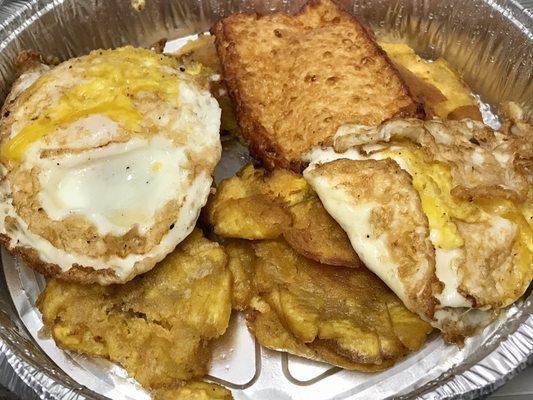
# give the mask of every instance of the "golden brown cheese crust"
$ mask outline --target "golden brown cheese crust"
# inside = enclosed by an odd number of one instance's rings
[[[261,159],[267,168],[282,167],[299,171],[304,167],[302,156],[316,144],[330,143],[338,127],[347,123],[374,125],[394,116],[423,116],[422,112],[386,55],[357,20],[330,0],[311,1],[296,15],[273,14],[267,16],[235,14],[219,22],[213,29],[226,83],[232,98],[242,132],[249,143],[252,154]]]

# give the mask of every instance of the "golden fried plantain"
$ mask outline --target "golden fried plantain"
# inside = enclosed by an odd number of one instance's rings
[[[304,256],[321,263],[336,266],[358,267],[362,266],[361,262],[357,256],[350,243],[344,230],[331,217],[324,208],[318,197],[313,195],[307,199],[296,204],[290,207],[289,210],[292,216],[292,225],[285,228],[283,235],[285,239],[293,249]]]
[[[224,180],[218,185],[215,195],[211,195],[204,210],[207,223],[212,226],[214,233],[222,237],[251,239],[274,238],[280,235],[282,229],[275,222],[278,218],[281,206],[276,204],[272,204],[274,216],[262,215],[264,207],[261,207],[269,200],[256,189],[257,174],[252,165],[246,165],[236,176]],[[243,200],[255,195],[258,202],[257,211],[249,201]]]
[[[55,279],[49,280],[38,301],[38,306],[43,316],[43,321],[59,347],[94,356],[104,357],[120,364],[145,387],[152,388],[177,384],[182,381],[200,377],[206,373],[210,355],[209,340],[222,335],[228,326],[231,309],[231,274],[227,267],[227,256],[221,246],[204,238],[200,230],[195,230],[177,249],[151,271],[123,285],[99,286],[63,282]]]
[[[421,58],[408,45],[399,43],[379,43],[394,63],[413,95],[423,102],[427,116],[437,116],[443,119],[453,119],[457,120],[467,118],[482,121],[482,117],[475,99],[470,88],[452,68],[446,60],[439,58],[433,61],[428,61]]]
[[[387,302],[388,311],[390,316],[395,334],[405,347],[411,350],[419,349],[425,342],[425,336],[418,334],[413,335],[413,332],[422,332],[428,329],[428,324],[406,308],[391,291],[390,295],[393,299]]]
[[[285,170],[275,170],[269,173],[262,169],[247,165],[235,176],[221,182],[215,195],[211,197],[206,208],[206,220],[213,228],[214,233],[223,237],[246,239],[250,240],[273,239],[283,236],[296,251],[313,260],[330,265],[357,267],[362,265],[343,230],[327,213],[316,195],[307,184],[301,175]]]
[[[364,268],[355,269],[322,265],[299,255],[283,240],[254,242],[253,246],[257,257],[254,263],[254,288],[256,295],[250,302],[247,315],[249,327],[261,344],[274,349],[283,350],[299,355],[328,362],[345,368],[366,371],[374,371],[388,368],[397,360],[409,352],[420,348],[432,328],[406,309],[398,298],[374,275]]]
[[[254,294],[253,280],[254,268],[256,258],[255,253],[252,247],[251,242],[243,240],[226,240],[223,244],[229,259],[228,266],[232,274],[233,281],[232,288],[232,305],[234,309],[243,310],[247,307]]]
[[[287,211],[279,204],[274,203],[266,196],[262,194],[255,194],[248,197],[226,200],[223,205],[213,212],[213,220],[218,221],[214,226],[214,232],[218,235],[225,237],[231,237],[252,240],[258,239],[275,238],[282,234],[284,227],[291,224],[291,218]]]
[[[272,307],[261,296],[255,296],[251,301],[246,316],[248,327],[260,344],[271,349],[288,352],[288,353],[311,359],[319,360],[314,351],[304,343],[300,341],[284,326]]]
[[[185,384],[180,386],[157,389],[152,391],[152,396],[153,400],[229,400],[233,399],[230,391],[224,387],[211,383],[199,381],[190,381]]]

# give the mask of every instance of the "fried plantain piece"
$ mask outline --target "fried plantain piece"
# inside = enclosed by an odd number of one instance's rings
[[[211,197],[206,208],[207,223],[212,226],[215,234],[224,237],[252,240],[273,239],[283,236],[296,251],[313,260],[330,265],[357,267],[362,265],[351,245],[345,232],[326,212],[319,199],[300,174],[280,169],[268,173],[262,169],[247,165],[235,176],[221,182],[215,195]]]
[[[321,263],[335,266],[358,267],[362,266],[361,262],[357,256],[350,243],[345,232],[338,224],[326,211],[318,197],[314,195],[307,199],[288,208],[292,216],[292,225],[285,228],[283,236],[292,248],[304,256]]]
[[[428,324],[406,308],[392,292],[389,294],[391,298],[387,303],[388,312],[391,319],[393,328],[396,335],[403,345],[410,350],[415,350],[420,348],[424,343],[426,339],[426,336],[419,334],[413,334],[413,332],[423,332],[428,330]]]
[[[398,298],[374,275],[364,268],[355,269],[322,265],[300,256],[283,240],[254,242],[253,246],[257,257],[254,266],[254,288],[256,295],[250,302],[247,317],[249,327],[262,345],[309,358],[321,360],[345,368],[366,371],[375,371],[387,368],[410,351],[418,350],[433,328],[406,309]]]
[[[228,267],[232,274],[233,283],[232,286],[232,305],[233,309],[244,310],[250,302],[254,294],[253,278],[254,270],[254,266],[256,259],[255,253],[250,242],[245,240],[233,240],[224,240],[224,247],[229,258]]]
[[[263,346],[316,360],[323,361],[345,368],[363,371],[378,371],[389,367],[402,356],[421,347],[432,328],[417,316],[406,309],[401,302],[378,278],[365,268],[358,269],[328,266],[311,261],[295,252],[283,239],[252,242],[243,240],[237,241],[232,240],[225,244],[230,259],[228,264],[233,266],[233,287],[246,295],[240,297],[239,309],[245,309],[249,329]]]
[[[200,381],[190,381],[183,385],[179,386],[157,389],[152,391],[152,396],[153,400],[232,400],[233,398],[229,390],[216,384]]]
[[[94,356],[104,357],[120,364],[145,387],[152,388],[177,384],[183,381],[200,377],[206,373],[210,354],[209,340],[222,335],[228,326],[231,309],[231,274],[227,266],[227,256],[221,246],[204,238],[199,230],[195,231],[151,271],[123,285],[100,286],[96,284],[86,285],[65,282],[54,279],[49,280],[37,303],[43,317],[43,322],[59,347]]]
[[[276,313],[269,303],[259,296],[255,296],[251,301],[246,316],[248,328],[254,335],[261,345],[271,349],[285,352],[310,359],[319,360],[315,352],[304,343],[300,341],[285,327]]]
[[[482,121],[482,117],[475,99],[471,90],[468,86],[446,60],[439,58],[433,61],[425,60],[418,56],[412,48],[405,44],[399,43],[379,43],[394,63],[413,95],[423,102],[427,116],[437,116],[443,119],[453,119],[457,120],[465,118]]]
[[[291,218],[283,211],[281,204],[269,201],[267,197],[258,190],[258,182],[261,178],[260,171],[256,171],[252,165],[246,165],[236,176],[224,180],[219,184],[215,195],[210,197],[204,210],[207,222],[212,227],[215,234],[228,238],[240,238],[252,240],[257,239],[278,237],[283,232],[279,221],[287,223]],[[257,207],[254,203],[252,197],[254,197]]]
[[[243,198],[226,200],[223,205],[214,212],[213,219],[220,222],[214,226],[214,232],[218,235],[225,237],[233,237],[251,240],[269,238],[275,238],[282,234],[285,226],[290,225],[291,221],[291,217],[283,207],[279,204],[273,203],[266,195],[260,194],[256,194]]]

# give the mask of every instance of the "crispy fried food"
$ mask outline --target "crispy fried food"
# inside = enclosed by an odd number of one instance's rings
[[[247,323],[249,329],[254,335],[261,345],[274,350],[283,351],[299,356],[315,360],[319,360],[315,352],[304,343],[300,341],[285,327],[274,310],[267,301],[258,296],[253,298],[249,305],[249,309],[246,315]]]
[[[396,293],[410,309],[418,312],[424,317],[430,319],[434,312],[435,305],[434,292],[441,289],[440,282],[435,276],[435,251],[430,240],[427,218],[421,209],[421,203],[418,193],[411,185],[411,177],[392,160],[371,160],[357,161],[341,158],[329,163],[321,164],[314,170],[306,171],[306,177],[320,195],[324,197],[324,204],[333,215],[340,219],[333,203],[323,196],[322,171],[327,168],[326,176],[338,176],[339,180],[346,179],[335,187],[341,190],[348,187],[347,178],[349,176],[350,198],[356,199],[367,207],[352,207],[343,215],[342,226],[356,220],[357,224],[352,230],[361,237],[360,242],[353,242],[358,246],[358,250],[368,267],[393,289],[403,288]],[[398,266],[391,272],[390,265]]]
[[[214,43],[214,37],[210,35],[200,34],[197,39],[190,40],[183,46],[174,53],[170,54],[185,63],[200,63],[204,66],[211,69],[215,73],[221,73],[221,67]]]
[[[233,399],[230,391],[223,387],[215,384],[199,381],[191,381],[182,386],[157,389],[152,391],[152,396],[153,400],[229,400]]]
[[[247,319],[249,327],[261,344],[267,347],[326,362],[346,368],[365,371],[384,370],[410,351],[417,350],[425,341],[431,327],[405,308],[399,299],[374,275],[364,268],[355,269],[329,266],[316,263],[299,255],[283,240],[244,243],[254,248],[256,256],[253,269],[253,285],[255,294],[248,306]]]
[[[379,43],[394,63],[413,95],[423,102],[427,116],[437,116],[443,119],[452,119],[457,120],[466,118],[483,121],[476,101],[470,88],[452,68],[445,59],[439,58],[433,61],[427,61],[418,56],[411,47],[405,44],[397,43]]]
[[[326,211],[319,199],[315,196],[294,205],[289,209],[292,216],[292,225],[286,228],[283,235],[288,244],[299,253],[315,261],[330,265],[338,266],[357,267],[362,265],[348,241],[345,233]]]
[[[284,227],[291,224],[291,217],[281,204],[275,204],[268,196],[261,194],[257,194],[242,198],[235,199],[233,198],[228,199],[214,212],[213,218],[220,223],[215,225],[215,233],[222,236],[229,237],[234,237],[252,240],[259,239],[275,238],[282,234]]]
[[[224,247],[228,256],[228,267],[231,271],[233,280],[232,291],[232,308],[239,310],[244,310],[248,305],[254,293],[253,288],[253,279],[254,267],[256,258],[255,253],[249,242],[244,240],[231,239],[224,241]]]
[[[211,92],[218,102],[222,110],[221,117],[221,131],[231,134],[235,136],[240,136],[239,130],[236,119],[233,107],[225,86],[222,81],[211,79],[213,75],[220,75],[222,70],[215,46],[213,36],[200,34],[197,39],[188,42],[176,52],[171,54],[187,67],[198,72],[203,80],[209,85]]]
[[[227,267],[227,257],[221,246],[202,237],[201,231],[195,230],[177,249],[151,271],[123,285],[100,286],[95,284],[88,286],[51,279],[38,300],[38,306],[43,315],[43,321],[59,347],[94,356],[104,357],[120,364],[145,387],[156,388],[203,376],[207,371],[207,366],[210,356],[209,340],[222,335],[228,326],[231,309],[231,274]]]
[[[292,203],[300,201],[307,196],[308,187],[303,179],[291,179],[299,176],[284,170],[275,171],[270,180],[265,171],[250,164],[242,168],[236,176],[222,181],[217,188],[216,194],[209,199],[206,208],[207,222],[213,226],[214,233],[223,237],[240,238],[251,240],[276,238],[282,234],[284,227],[291,224],[291,217],[283,203],[286,202]]]
[[[361,263],[351,246],[345,233],[324,209],[319,199],[300,175],[286,170],[274,170],[269,174],[264,170],[247,165],[236,176],[221,182],[216,193],[209,201],[206,209],[207,221],[213,228],[215,234],[224,237],[253,240],[266,239],[274,239],[283,236],[296,251],[309,258],[328,265],[359,267]]]
[[[465,118],[481,121],[482,117],[479,108],[470,88],[444,58],[439,58],[433,61],[429,61],[419,57],[411,47],[402,43],[394,43],[380,42],[379,44],[387,54],[392,61],[412,95],[423,104],[427,116],[437,116],[441,118],[459,120]],[[222,74],[222,67],[216,51],[214,36],[201,34],[197,39],[188,42],[173,55],[185,65],[192,66],[200,64],[205,67],[202,71],[206,79],[213,74]],[[222,109],[221,125],[222,130],[239,136],[239,130],[231,101],[223,83],[211,82],[211,91],[218,101]]]
[[[304,165],[302,157],[314,146],[330,142],[338,127],[346,123],[377,124],[394,116],[422,116],[421,108],[412,97],[395,68],[367,31],[354,16],[347,12],[336,2],[329,0],[309,0],[297,15],[275,13],[266,15],[248,14],[234,14],[218,22],[212,29],[223,69],[223,75],[234,103],[243,136],[249,141],[251,153],[260,159],[268,170],[277,167],[300,171]]]

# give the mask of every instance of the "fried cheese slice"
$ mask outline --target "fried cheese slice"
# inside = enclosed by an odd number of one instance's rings
[[[38,301],[38,306],[43,316],[44,325],[60,348],[84,354],[106,358],[123,366],[129,374],[148,389],[177,384],[205,376],[211,353],[208,341],[222,335],[228,326],[231,309],[231,273],[227,267],[227,256],[221,246],[204,238],[200,230],[195,230],[181,245],[150,272],[122,285],[101,286],[70,283],[54,279],[49,280]]]
[[[445,59],[427,60],[417,55],[413,48],[403,43],[391,43],[380,40],[379,44],[391,60],[413,96],[422,102],[427,116],[436,116],[441,118],[459,120],[465,118],[481,121],[482,117],[476,100],[470,88]],[[207,78],[213,74],[221,74],[222,68],[216,52],[213,36],[201,35],[196,39],[192,40],[172,55],[185,65],[194,67]],[[217,98],[222,110],[222,117],[221,122],[222,130],[240,136],[231,101],[223,84],[211,82],[213,96]],[[204,68],[197,67],[201,64]]]

